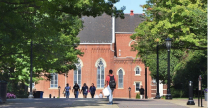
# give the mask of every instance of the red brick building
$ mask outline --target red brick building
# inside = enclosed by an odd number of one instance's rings
[[[142,22],[141,14],[125,14],[125,19],[116,18],[103,14],[103,15],[95,18],[91,17],[81,17],[84,22],[84,26],[83,30],[79,33],[78,37],[80,37],[80,44],[77,48],[83,52],[85,56],[79,57],[79,64],[76,64],[78,69],[76,70],[69,70],[68,75],[64,76],[65,75],[53,75],[52,81],[40,81],[39,84],[36,84],[35,87],[37,91],[44,91],[43,97],[48,98],[50,94],[56,97],[58,96],[58,86],[60,86],[61,96],[59,97],[64,97],[62,93],[63,93],[64,88],[67,83],[72,87],[76,81],[81,87],[85,82],[89,87],[93,82],[95,85],[97,90],[95,95],[97,95],[103,90],[105,78],[111,68],[117,80],[117,87],[114,92],[112,96],[119,98],[129,98],[129,92],[128,88],[131,87],[131,97],[135,98],[141,85],[145,88],[145,66],[139,58],[135,60],[136,55],[137,51],[131,51],[131,44],[133,44],[134,40],[130,40],[130,36],[134,33],[134,29]],[[152,96],[151,89],[152,80],[150,76],[150,72],[147,68],[147,90],[148,88],[147,95],[149,99]],[[70,97],[74,97],[73,93],[70,90]],[[81,93],[78,97],[82,97]],[[90,94],[87,95],[90,97]]]

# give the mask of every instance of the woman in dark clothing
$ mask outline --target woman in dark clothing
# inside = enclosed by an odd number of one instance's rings
[[[91,87],[90,85],[90,90],[91,96],[93,99],[95,94],[96,88],[94,85],[94,84],[93,82]]]
[[[75,82],[74,88],[73,86],[72,92],[74,92],[75,98],[78,98],[78,96],[80,89],[79,85],[76,83]]]
[[[82,92],[83,93],[83,97],[86,98],[87,98],[88,90],[88,85],[87,87],[86,83],[84,83],[80,93]]]

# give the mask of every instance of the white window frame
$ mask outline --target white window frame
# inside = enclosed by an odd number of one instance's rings
[[[104,82],[103,85],[105,84],[105,70],[106,64],[104,60],[105,59],[99,58],[96,62],[95,67],[96,65],[97,71],[95,72],[99,72],[98,71],[99,62],[102,61],[102,65],[100,66],[100,71],[99,69],[100,73],[100,77],[99,75],[100,80],[99,84],[100,82],[100,86],[99,87],[97,82],[97,88],[100,89],[104,88],[104,85],[102,88],[101,84],[102,85],[101,75],[102,77],[101,66],[103,66],[104,70],[104,74],[103,77],[104,75],[103,82]],[[98,77],[96,73],[97,80],[95,81],[98,82]]]
[[[141,74],[142,70],[140,66],[136,66],[134,69],[135,73],[135,76],[141,76]],[[139,68],[139,74],[136,73],[136,69]]]
[[[135,93],[138,93],[140,91],[136,91],[136,83],[141,83],[139,85],[139,89],[140,89],[142,85],[142,81],[134,81],[134,84],[133,84],[135,87]]]
[[[50,88],[54,88],[58,88],[58,74],[56,73],[50,74],[52,77],[51,81],[50,79]],[[55,83],[56,79],[55,81],[55,75],[57,75],[57,87],[55,87],[56,84]],[[51,85],[55,85],[52,87],[51,86]],[[51,83],[52,81],[54,84]]]
[[[76,83],[81,87],[82,81],[82,71],[83,63],[80,58],[79,60],[78,58],[78,62],[79,63],[75,64],[77,69],[75,70],[74,69],[73,78],[73,83],[75,86],[75,80],[74,75],[75,77],[74,73],[75,73],[76,70],[76,73],[77,77],[76,75],[77,79]],[[80,84],[77,82],[79,81],[78,76],[78,69],[80,65],[81,74],[80,72],[80,77],[81,75],[80,79]]]
[[[117,71],[118,79],[118,89],[123,89],[124,87],[124,78],[125,72],[123,68],[119,68]],[[123,87],[119,87],[119,70],[122,70],[123,74],[123,79],[122,77],[123,83]]]
[[[124,82],[123,79],[123,70],[121,69],[120,68],[118,72],[118,88],[123,88],[123,82]],[[119,71],[121,70],[122,74],[122,78],[120,78],[120,72]],[[120,82],[119,80],[122,79],[122,83],[121,83]],[[122,87],[119,87],[120,84],[121,84],[122,84]]]

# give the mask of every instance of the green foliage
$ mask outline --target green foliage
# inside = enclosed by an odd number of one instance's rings
[[[167,97],[164,95],[160,97],[163,99],[165,99]]]
[[[206,4],[203,4],[204,1],[199,0],[195,0],[195,2],[193,2],[189,0],[171,0],[161,1],[149,0],[147,4],[142,6],[145,12],[145,14],[141,17],[143,17],[145,21],[139,24],[139,25],[135,30],[135,34],[131,36],[131,38],[137,41],[134,47],[138,52],[138,56],[144,57],[147,53],[149,51],[153,51],[149,53],[154,53],[157,43],[161,44],[165,44],[165,39],[168,37],[172,39],[172,45],[171,49],[178,49],[182,50],[187,49],[202,49],[206,50],[207,48],[207,23],[206,25],[207,20],[206,16],[207,10]]]
[[[180,98],[185,97],[185,92],[187,92],[180,89],[176,89],[172,88],[169,90],[171,90],[171,94],[173,98]],[[187,89],[187,91],[188,91],[188,90]]]
[[[186,57],[187,58],[178,65],[182,66],[176,72],[176,74],[173,79],[174,84],[174,88],[183,90],[185,93],[185,96],[188,96],[188,92],[185,92],[186,91],[188,90],[188,85],[190,80],[191,81],[193,82],[193,88],[195,91],[198,87],[198,78],[200,74],[202,78],[202,88],[206,88],[207,86],[207,58],[206,54],[207,55],[206,51],[190,51],[189,55]]]
[[[151,76],[155,79],[156,64],[156,60],[151,58],[156,58],[156,47],[159,43],[159,45],[164,47],[160,47],[160,60],[159,64],[160,80],[163,80],[164,83],[167,78],[166,71],[167,73],[167,67],[166,55],[163,51],[167,49],[165,48],[165,40],[168,36],[172,40],[171,51],[171,67],[171,80],[174,88],[176,92],[179,92],[175,97],[188,96],[188,82],[193,80],[194,90],[197,88],[197,82],[199,75],[202,75],[202,85],[205,89],[207,82],[207,49],[207,0],[148,0],[146,5],[142,5],[145,12],[144,16],[143,14],[144,21],[138,25],[138,26],[135,30],[136,33],[131,36],[132,39],[136,40],[136,43],[132,47],[138,51],[137,56],[140,57],[147,67],[148,65],[151,72]]]
[[[23,84],[20,84],[14,82],[14,80],[11,84],[11,82],[7,83],[7,93],[14,93],[15,94],[17,98],[28,98],[28,93],[27,89],[24,88],[28,87]]]
[[[18,91],[16,95],[18,99],[19,98],[28,98],[29,94],[23,91]]]
[[[81,29],[83,28],[83,23],[80,18],[82,16],[92,16],[94,17],[102,15],[104,12],[109,15],[112,15],[113,12],[116,17],[124,18],[123,10],[125,9],[124,7],[120,10],[113,8],[113,3],[119,2],[116,0],[107,0],[109,1],[101,0],[59,0],[48,0],[44,1],[36,0],[12,0],[8,1],[0,1],[0,12],[1,16],[0,31],[0,70],[5,71],[0,74],[0,80],[5,80],[9,82],[21,82],[27,85],[28,83],[30,72],[30,62],[31,40],[33,44],[33,82],[36,82],[41,79],[41,76],[46,76],[50,80],[50,73],[56,73],[63,74],[69,72],[67,71],[76,68],[74,64],[78,62],[77,60],[77,56],[81,56],[84,54],[80,51],[76,49],[79,44],[79,38],[76,37]]]
[[[140,99],[140,93],[137,93],[136,95],[136,99]]]
[[[167,51],[161,51],[159,54],[159,78],[163,83],[167,83],[168,76],[167,75],[167,59],[168,61],[167,55]],[[150,57],[152,58],[156,58],[154,59],[148,59],[146,60],[146,64],[149,64],[146,66],[149,66],[149,70],[151,71],[151,74],[150,74],[152,78],[156,79],[157,73],[157,65],[156,54],[155,54]],[[174,76],[176,69],[175,69],[179,61],[179,59],[178,58],[174,56],[174,52],[172,53],[171,51],[170,58],[170,74],[171,82],[173,77],[174,79]]]

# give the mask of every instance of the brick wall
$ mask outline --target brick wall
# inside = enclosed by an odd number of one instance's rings
[[[124,71],[123,80],[123,88],[118,88],[118,84],[117,83],[117,87],[113,93],[114,97],[127,98],[129,97],[129,92],[128,88],[131,87],[131,97],[135,99],[137,92],[135,92],[135,87],[134,82],[137,81],[141,82],[141,86],[142,84],[145,90],[145,66],[143,62],[142,64],[142,61],[138,59],[135,61],[130,57],[134,57],[136,56],[136,52],[135,51],[131,51],[131,46],[130,48],[129,43],[130,45],[132,40],[130,38],[131,34],[116,34],[116,44],[113,45],[112,48],[114,51],[114,45],[116,45],[117,57],[114,57],[114,53],[111,49],[111,44],[83,45],[82,44],[77,48],[83,52],[84,52],[84,56],[80,57],[79,57],[83,63],[83,65],[81,69],[82,72],[81,77],[81,84],[86,83],[89,87],[93,82],[97,87],[97,74],[96,61],[100,58],[101,58],[105,61],[106,65],[105,70],[105,78],[108,73],[109,69],[112,69],[115,76],[118,81],[118,76],[117,72],[121,67]],[[58,89],[52,89],[48,86],[50,86],[50,82],[48,81],[40,81],[39,84],[35,85],[37,91],[44,91],[44,96],[42,97],[49,97],[49,93],[56,97],[58,96]],[[63,75],[58,75],[58,86],[61,86],[61,97],[63,97],[62,93],[64,89],[66,83],[68,83],[72,88],[73,86],[73,70],[68,71],[68,78]],[[152,94],[151,87],[151,82],[152,80],[149,74],[150,74],[150,72],[148,68],[147,75],[148,75],[147,80],[147,85],[148,93],[147,91],[148,98],[151,98]],[[137,65],[141,68],[141,74],[139,75],[135,75],[135,70],[134,70]],[[97,95],[104,89],[100,89],[98,87],[95,95]],[[119,48],[121,51],[121,56],[117,56],[119,55]],[[72,93],[71,92],[70,97],[74,97]],[[87,97],[90,97],[89,93]],[[83,95],[79,95],[80,98]]]

